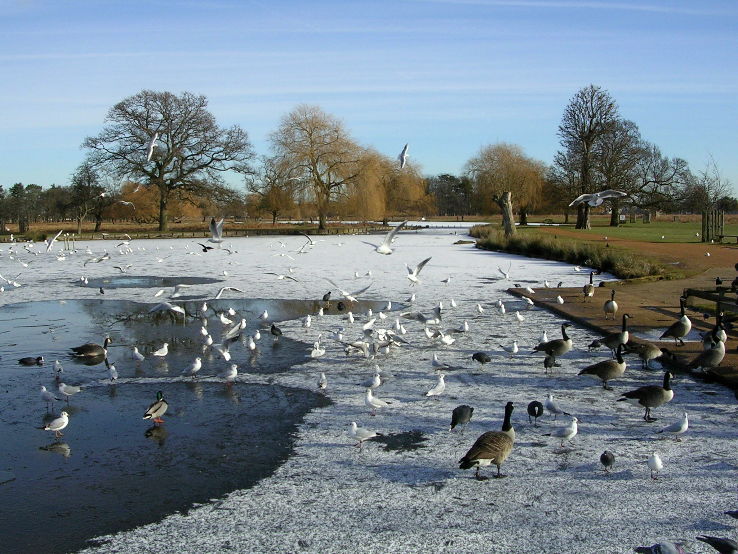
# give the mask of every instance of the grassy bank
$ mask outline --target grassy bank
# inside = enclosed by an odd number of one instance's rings
[[[506,239],[500,229],[495,226],[476,226],[471,228],[470,234],[479,239],[476,246],[483,249],[506,252],[531,257],[547,259],[596,268],[612,274],[621,279],[650,278],[659,279],[672,279],[684,277],[682,273],[666,267],[656,260],[628,250],[580,240],[559,238],[534,232],[520,232],[510,239]]]

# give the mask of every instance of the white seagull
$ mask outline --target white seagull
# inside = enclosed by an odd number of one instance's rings
[[[356,422],[351,422],[351,426],[350,435],[358,441],[356,445],[362,450],[363,442],[367,440],[377,436],[381,436],[380,434],[374,431],[371,431],[365,428],[357,426]]]
[[[217,243],[222,243],[223,241],[222,235],[223,229],[223,224],[224,220],[222,217],[217,223],[213,217],[210,222],[209,227],[211,234],[211,238],[208,239],[208,242]]]
[[[43,427],[44,430],[52,431],[55,433],[55,437],[59,438],[63,435],[62,430],[67,427],[69,421],[68,419],[68,415],[66,411],[63,411],[60,413],[60,417],[53,420]]]
[[[182,376],[190,376],[195,377],[202,367],[201,358],[197,356],[190,366],[186,368],[182,371]]]
[[[405,266],[408,272],[407,279],[413,284],[420,284],[419,274],[423,267],[431,260],[431,256],[422,261],[412,270],[406,263]]]
[[[443,373],[439,373],[438,378],[436,385],[425,393],[425,396],[429,397],[432,396],[438,396],[442,394],[445,390],[445,382],[444,380],[445,376]]]
[[[669,433],[675,436],[676,441],[681,441],[679,436],[687,431],[688,427],[688,416],[687,412],[683,412],[683,415],[681,419],[661,429],[656,433]]]
[[[556,429],[547,435],[558,438],[562,441],[560,445],[563,449],[565,439],[566,440],[573,444],[572,440],[576,435],[578,431],[577,423],[578,421],[576,417],[572,417],[572,420],[568,426],[559,428]]]
[[[161,357],[162,358],[168,355],[168,344],[169,343],[165,342],[162,347],[152,353],[153,356]]]
[[[647,462],[649,468],[651,472],[651,478],[655,480],[658,479],[658,474],[663,468],[663,464],[661,459],[657,452],[653,452],[651,456]]]
[[[579,196],[570,203],[569,207],[577,206],[582,203],[586,203],[593,207],[599,206],[606,200],[612,198],[618,198],[627,197],[629,194],[616,190],[610,189],[591,194],[583,194]]]
[[[376,415],[376,409],[381,408],[387,407],[390,403],[380,399],[373,396],[371,388],[367,388],[366,391],[365,402],[366,406],[370,408],[372,416]]]
[[[404,169],[405,166],[407,161],[408,155],[408,143],[406,143],[403,148],[401,152],[398,156],[398,160],[400,163],[400,169]]]
[[[152,158],[154,150],[157,145],[157,142],[159,135],[156,131],[148,146],[147,157],[147,162],[150,162]]]
[[[406,220],[402,222],[389,232],[387,234],[384,239],[382,243],[378,245],[364,241],[365,243],[375,247],[375,251],[380,254],[389,255],[393,252],[391,245],[397,233],[409,222]]]

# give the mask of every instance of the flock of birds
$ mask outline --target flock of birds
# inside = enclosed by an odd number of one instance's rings
[[[321,306],[316,314],[307,314],[301,322],[302,328],[309,329],[315,319],[321,319],[329,307],[334,307],[347,324],[332,331],[331,338],[339,343],[347,356],[357,356],[377,362],[396,348],[419,347],[406,337],[410,324],[418,325],[432,346],[450,346],[471,329],[467,320],[456,327],[441,328],[449,310],[457,307],[453,299],[445,307],[441,301],[430,312],[403,310],[392,324],[388,321],[393,307],[391,301],[379,313],[354,314],[352,309],[371,285],[351,291],[326,278],[334,288],[323,296]],[[691,361],[684,361],[670,349],[642,341],[631,341],[628,326],[629,314],[623,314],[620,329],[593,342],[589,349],[607,347],[613,358],[595,362],[581,369],[578,375],[594,377],[600,381],[604,390],[612,390],[610,382],[621,378],[627,370],[626,355],[636,355],[645,369],[658,360],[666,369],[661,382],[623,392],[617,400],[630,403],[644,410],[643,419],[646,423],[656,421],[651,411],[673,400],[672,371],[716,367],[724,358],[727,335],[720,311],[714,329],[705,335],[703,352]],[[154,306],[149,313],[166,312],[176,321],[191,322],[200,327],[204,349],[211,349],[228,365],[219,375],[229,387],[238,377],[238,365],[230,362],[230,346],[240,343],[253,351],[267,330],[276,344],[283,334],[265,310],[258,316],[260,327],[253,335],[246,334],[246,318],[232,310],[217,312],[204,301],[197,313],[190,313],[175,300],[187,286],[179,285],[170,296],[170,300]],[[458,462],[460,469],[474,469],[477,480],[486,480],[479,469],[492,465],[496,467],[496,478],[504,477],[500,469],[514,450],[516,436],[512,421],[514,403],[506,402],[501,430],[482,433]],[[534,399],[527,406],[527,414],[534,427],[546,412],[556,421],[559,415],[570,419],[543,436],[555,438],[562,450],[577,437],[579,420],[560,406],[552,393],[547,393],[544,403]],[[566,322],[561,325],[561,338],[549,339],[545,332],[531,352],[543,354],[543,371],[553,373],[574,346],[568,331],[572,324]],[[89,343],[70,349],[73,357],[104,360],[112,383],[118,378],[115,364],[108,356],[111,339],[107,336],[101,344]],[[379,410],[391,408],[391,402],[377,396],[377,390],[384,382],[382,373],[376,365],[375,373],[364,384],[364,403],[373,417]],[[434,353],[431,366],[438,372],[436,383],[422,394],[428,398],[440,398],[446,391],[446,373],[465,368],[444,363]],[[680,299],[681,316],[662,334],[661,339],[673,339],[676,350],[691,330],[691,322],[685,312],[685,302]],[[160,426],[169,406],[162,391],[157,391],[155,400],[144,410],[143,418]],[[215,249],[231,251],[223,247],[223,221],[212,218],[210,225],[212,247],[198,242],[204,255]],[[450,429],[465,428],[472,419],[475,408],[463,403],[452,410]],[[365,442],[383,436],[378,431],[362,427],[352,420],[349,433],[361,451]],[[391,255],[397,234],[407,225],[406,220],[389,232],[379,244],[369,243],[377,254]],[[673,436],[676,441],[689,429],[688,414],[684,412],[681,418],[654,432]],[[64,383],[62,366],[57,360],[55,370],[58,393],[67,401],[83,388]],[[433,258],[429,257],[412,266],[406,264],[406,278],[412,287],[422,285],[421,272]],[[59,415],[42,427],[60,437],[69,424],[69,412],[61,411]],[[705,536],[700,539],[722,552],[738,552],[738,545],[728,539]],[[664,464],[655,450],[646,461],[651,477],[657,481]],[[606,319],[615,319],[619,310],[614,289],[602,306]],[[518,325],[525,322],[525,311],[536,304],[531,299],[536,290],[526,286],[528,295],[524,300],[524,309],[513,312]],[[582,302],[593,302],[595,297],[594,271],[589,271],[588,281],[582,288]],[[199,355],[181,372],[184,378],[197,379],[203,364]],[[680,552],[679,545],[660,543],[651,547],[639,547],[639,552]],[[617,459],[612,451],[604,450],[599,459],[605,473],[611,471]],[[321,358],[326,352],[322,332],[309,350],[310,358]],[[517,339],[510,344],[500,344],[501,351],[510,357],[523,354]],[[40,395],[48,410],[59,398],[42,386]],[[489,352],[472,353],[471,360],[483,366],[493,360]],[[46,363],[41,355],[19,359],[21,366],[37,366]],[[481,316],[487,308],[505,315],[505,303],[499,299],[493,309],[476,304],[476,312]],[[326,370],[318,378],[318,390],[326,394],[330,388]],[[220,343],[214,343],[211,329],[215,320],[222,325]],[[166,341],[151,356],[163,358],[170,354]],[[603,194],[573,201],[585,201],[594,206],[602,202]],[[295,254],[307,251],[317,243],[305,234],[307,241]],[[130,357],[137,363],[143,362],[144,357],[133,345]],[[277,279],[297,281],[292,275],[266,271]],[[97,264],[112,257],[107,253],[88,259]],[[214,298],[219,298],[226,290],[244,292],[236,287],[223,287]],[[510,270],[498,269],[503,279],[510,280]],[[411,306],[416,299],[413,293],[405,302]],[[46,245],[49,252],[58,235]],[[130,249],[130,240],[118,246]],[[348,337],[350,332],[358,332],[359,338]],[[452,281],[450,276],[442,281],[446,286]],[[334,291],[340,299],[331,298]]]

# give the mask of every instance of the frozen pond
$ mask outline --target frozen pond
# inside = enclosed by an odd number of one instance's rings
[[[160,469],[173,475],[160,486],[185,488],[197,472],[208,477],[191,501],[206,503],[181,515],[187,506],[164,503],[137,519],[126,509],[117,526],[75,534],[73,543],[54,547],[54,522],[37,550],[76,548],[95,536],[151,521],[158,523],[89,542],[99,551],[342,551],[473,550],[503,552],[630,552],[634,545],[684,539],[690,552],[708,552],[693,537],[701,533],[734,537],[732,521],[721,513],[736,506],[735,422],[738,416],[732,392],[682,377],[674,381],[675,400],[653,411],[659,422],[646,424],[640,409],[615,401],[620,393],[642,385],[661,383],[660,370],[640,370],[636,359],[609,392],[592,379],[575,375],[583,367],[608,355],[585,351],[594,336],[589,330],[570,327],[575,346],[553,375],[544,375],[541,356],[528,354],[545,330],[551,339],[560,335],[561,319],[538,309],[530,310],[503,291],[514,283],[539,287],[545,281],[581,287],[589,275],[564,264],[479,251],[470,244],[456,244],[460,230],[427,229],[400,234],[389,257],[377,254],[363,242],[379,242],[375,236],[315,237],[316,244],[297,253],[307,240],[301,236],[235,239],[206,254],[190,241],[134,241],[123,251],[112,241],[77,244],[77,253],[43,253],[43,247],[2,246],[0,272],[7,281],[1,294],[0,341],[4,401],[0,432],[11,447],[0,457],[0,475],[13,472],[16,480],[0,485],[0,501],[7,506],[29,490],[38,491],[69,474],[87,511],[115,501],[114,475],[141,472],[137,488]],[[452,334],[452,345],[428,337],[418,320],[403,318],[406,344],[370,359],[345,352],[336,335],[349,342],[361,339],[371,306],[376,328],[394,328],[401,309],[429,316],[443,302],[441,331],[469,324],[470,332]],[[505,402],[515,402],[516,446],[502,470],[509,478],[479,482],[456,464],[481,432],[499,429]],[[228,364],[203,346],[199,310],[204,299],[211,307],[207,327],[217,341],[225,327],[215,314],[229,309],[247,320],[244,339],[260,328],[263,335],[253,352],[241,340],[231,349],[240,374],[229,388],[217,374]],[[60,447],[40,427],[46,410],[38,395],[39,384],[52,385],[51,365],[56,358],[63,362],[65,379],[88,387],[70,401],[74,410]],[[569,420],[544,416],[536,427],[529,423],[524,407],[550,392],[580,421],[579,434],[565,449],[545,435]],[[109,352],[120,374],[117,384],[110,384],[105,365],[83,366],[68,359],[68,348],[86,341],[101,342],[106,333],[114,339]],[[377,365],[384,380],[375,395],[393,403],[371,418],[361,385]],[[145,435],[151,425],[140,417],[158,389],[163,391],[170,407],[161,430]],[[69,516],[67,493],[53,493],[32,509],[47,521]],[[265,441],[266,458],[241,482],[233,477],[250,465],[242,448],[259,437]],[[654,432],[688,411],[691,425],[682,442],[664,439]],[[451,410],[461,403],[475,407],[474,417],[464,433],[448,432]],[[347,433],[351,420],[385,435],[358,450]],[[446,392],[436,399],[423,396],[437,382],[432,353],[454,368],[446,371]],[[370,286],[359,298],[373,303],[338,310],[339,291],[325,277],[349,293]],[[200,382],[178,376],[199,352],[204,354]],[[651,480],[645,459],[657,449],[665,463],[660,480]],[[148,311],[166,299],[183,307],[192,318]],[[601,473],[598,458],[605,448],[617,455],[613,474]],[[431,256],[415,287],[406,278],[405,263],[412,266]],[[48,360],[44,367],[18,367],[17,358],[42,355]],[[150,353],[166,341],[173,352],[163,361],[152,361]],[[275,319],[285,335],[275,349],[267,329]],[[487,351],[493,361],[481,367],[470,359],[474,352]],[[135,344],[148,357],[139,367],[128,354]],[[315,393],[320,372],[328,377],[325,399]],[[502,348],[517,340],[522,352],[512,358]],[[318,316],[322,295],[332,291],[331,306]],[[325,355],[311,359],[312,344],[319,339]],[[280,408],[290,412],[285,421],[269,421]],[[113,279],[101,295],[95,280]],[[393,304],[384,321],[379,314],[390,300]],[[190,284],[172,297],[175,284]],[[304,326],[304,313],[312,313],[311,326]]]

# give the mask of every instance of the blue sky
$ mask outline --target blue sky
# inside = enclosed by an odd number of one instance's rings
[[[560,145],[556,133],[565,106],[578,89],[593,82],[612,93],[623,116],[636,122],[645,138],[658,145],[664,154],[686,158],[693,170],[702,169],[712,155],[725,177],[738,186],[738,3],[733,1],[416,0],[340,1],[90,1],[0,0],[0,178],[5,187],[15,182],[65,185],[85,154],[80,145],[86,136],[99,133],[108,109],[118,101],[143,89],[205,94],[220,125],[241,124],[259,154],[268,154],[268,134],[278,126],[280,118],[300,103],[316,104],[341,119],[356,141],[394,157],[407,141],[412,162],[421,165],[424,174],[459,173],[467,160],[484,145],[500,141],[517,143],[530,155],[549,164]]]

